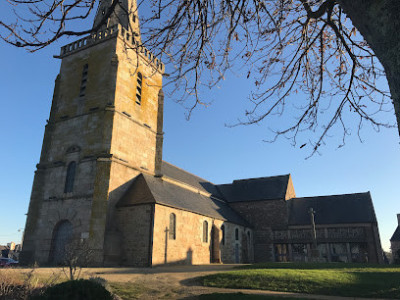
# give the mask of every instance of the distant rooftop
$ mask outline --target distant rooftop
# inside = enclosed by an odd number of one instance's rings
[[[235,180],[230,184],[225,184],[217,185],[217,188],[224,197],[228,202],[257,201],[262,200],[266,200],[285,199],[286,194],[289,181],[290,174],[277,176],[264,177]]]
[[[372,202],[371,196],[369,192],[361,193],[321,196],[313,197],[295,198],[288,200],[289,225],[310,225],[310,217],[309,212],[310,208],[313,208],[315,212],[315,224],[334,224],[357,223],[375,223],[377,222]]]

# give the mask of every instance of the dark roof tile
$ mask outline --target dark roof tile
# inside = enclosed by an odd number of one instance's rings
[[[122,207],[140,204],[153,203],[161,204],[211,217],[237,224],[248,226],[247,222],[234,211],[226,202],[209,197],[200,194],[186,189],[174,184],[165,181],[161,178],[143,174],[140,174],[133,182],[117,204],[117,207]]]
[[[316,211],[315,216],[315,224],[333,224],[356,223],[377,223],[370,193],[366,192],[367,193],[361,193],[325,196],[299,198],[295,198],[288,200],[289,220],[289,225],[310,225],[310,218],[309,211],[311,207]]]
[[[257,201],[262,200],[266,200],[285,199],[287,189],[289,180],[289,174],[285,175],[268,177],[255,178],[240,180],[235,180],[232,184],[228,184],[216,185],[221,194],[223,195],[227,202]]]
[[[171,164],[167,162],[163,161],[162,163],[161,172],[163,175],[169,177],[173,179],[189,185],[200,190],[211,194],[217,197],[220,196],[214,184],[202,178],[188,172]]]
[[[400,241],[400,226],[398,226],[395,231],[390,240],[391,241]]]

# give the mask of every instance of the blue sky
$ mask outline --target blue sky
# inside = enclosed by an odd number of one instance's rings
[[[364,126],[362,133],[364,142],[360,143],[355,133],[347,141],[345,147],[337,149],[341,137],[335,136],[328,140],[328,145],[321,150],[321,155],[315,155],[307,160],[309,149],[293,148],[288,140],[281,139],[274,143],[267,143],[262,140],[271,136],[267,128],[275,124],[265,122],[259,125],[227,128],[225,123],[234,123],[248,105],[247,98],[254,85],[239,72],[229,73],[219,87],[207,93],[214,103],[208,108],[199,107],[188,122],[185,117],[185,109],[166,97],[164,117],[164,145],[163,158],[167,161],[215,183],[226,183],[236,179],[284,174],[291,173],[296,193],[298,197],[371,191],[378,221],[383,248],[389,250],[389,240],[397,225],[396,213],[400,213],[400,207],[396,187],[400,177],[400,147],[398,134],[396,128],[376,132],[368,126]],[[54,53],[58,55],[60,46],[69,42],[64,40],[33,54],[0,42],[0,84],[2,113],[0,119],[0,127],[2,167],[0,175],[1,189],[0,245],[12,241],[19,242],[25,222],[35,167],[39,160],[45,124],[49,114],[55,78],[59,70],[60,61],[53,58]],[[393,112],[389,112],[386,119],[394,121]],[[284,122],[284,120],[272,119],[268,122]]]

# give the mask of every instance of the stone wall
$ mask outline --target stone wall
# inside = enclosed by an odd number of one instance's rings
[[[114,100],[115,110],[113,125],[111,152],[117,157],[137,168],[151,173],[155,173],[155,163],[157,159],[156,155],[162,155],[162,151],[157,151],[157,134],[162,135],[162,124],[158,124],[159,116],[163,114],[163,107],[159,105],[159,94],[162,87],[162,74],[153,67],[152,63],[147,62],[141,55],[132,50],[126,50],[127,46],[122,39],[118,39],[117,48],[117,52],[118,70],[116,79],[115,102]],[[138,73],[142,74],[141,87],[141,101],[139,105],[136,101],[136,96],[138,93]]]
[[[397,214],[397,218],[398,224],[390,241],[391,243],[392,262],[393,263],[400,264],[400,243],[399,239],[397,235],[397,230],[399,229],[400,223],[400,214]]]
[[[55,229],[57,224],[61,221],[67,220],[71,223],[73,228],[72,241],[84,241],[88,237],[89,225],[91,202],[91,198],[76,198],[72,197],[61,200],[53,200],[44,202],[41,210],[40,221],[38,228],[40,235],[36,245],[36,250],[35,261],[40,265],[45,265],[49,263],[49,257],[54,229]]]
[[[243,244],[242,233],[246,232],[250,230],[241,226],[194,213],[160,205],[155,205],[153,246],[152,261],[153,265],[170,264],[209,264],[212,258],[211,255],[213,245],[211,244],[212,238],[212,226],[216,226],[219,231],[218,239],[219,243],[220,256],[223,263],[235,263],[235,249],[238,249],[238,263],[243,261],[243,248],[248,246]],[[169,238],[170,215],[173,213],[176,217],[176,239]],[[203,224],[205,220],[208,223],[207,242],[203,242]],[[222,244],[222,233],[220,230],[223,224],[225,227],[225,244]],[[235,241],[235,229],[239,229],[239,240]],[[252,257],[252,249],[249,249],[250,256]]]
[[[104,209],[104,215],[106,219],[105,223],[98,230],[104,232],[104,261],[105,265],[115,265],[121,263],[121,245],[123,237],[120,230],[117,227],[118,216],[116,214],[116,208],[115,206],[119,200],[130,186],[133,180],[139,173],[139,171],[123,162],[116,159],[112,158],[109,180],[109,189],[107,205]]]
[[[150,266],[151,242],[152,227],[153,225],[152,220],[154,205],[150,204],[140,205],[129,207],[125,207],[117,209],[115,214],[116,230],[120,233],[121,237],[120,243],[114,246],[121,249],[120,264],[127,266]]]
[[[286,204],[286,200],[268,200],[264,201],[259,201],[230,203],[230,206],[234,209],[248,222],[254,227],[254,261],[259,262],[274,261],[273,248],[273,241],[272,230],[275,229],[286,228],[288,220]]]
[[[400,241],[391,241],[391,247],[392,259],[392,263],[400,264]]]

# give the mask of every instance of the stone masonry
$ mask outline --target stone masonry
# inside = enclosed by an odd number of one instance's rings
[[[116,227],[113,221],[115,202],[124,190],[124,185],[141,172],[156,173],[162,160],[162,111],[163,107],[162,82],[163,65],[149,52],[133,39],[133,35],[118,24],[111,24],[109,28],[100,31],[89,37],[62,48],[60,72],[56,80],[53,101],[49,121],[46,127],[41,156],[35,175],[25,231],[21,262],[26,263],[38,262],[42,264],[48,262],[55,225],[59,222],[66,220],[73,225],[73,239],[87,239],[96,254],[94,264],[102,264],[115,256],[113,247],[104,248],[112,239]],[[64,188],[68,166],[72,162],[76,162],[76,168],[73,192],[65,193]],[[142,76],[141,89],[141,103],[135,103],[139,72]],[[81,94],[83,82],[82,71],[87,67],[87,80],[85,80],[85,94]],[[127,50],[136,46],[137,50]]]

